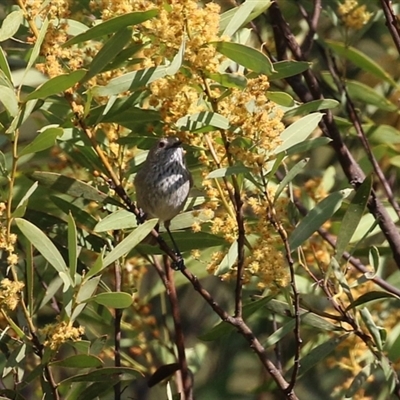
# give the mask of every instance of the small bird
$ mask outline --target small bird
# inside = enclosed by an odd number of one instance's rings
[[[182,143],[177,137],[167,137],[159,139],[155,145],[150,150],[146,159],[141,168],[136,175],[134,182],[136,193],[136,200],[138,207],[145,213],[146,217],[153,218],[158,218],[164,224],[165,228],[170,236],[177,252],[178,251],[169,229],[171,220],[183,209],[193,183],[191,174],[186,165]]]

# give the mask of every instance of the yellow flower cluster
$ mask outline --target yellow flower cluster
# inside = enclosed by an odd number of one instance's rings
[[[12,281],[5,277],[0,283],[0,308],[12,311],[16,308],[20,300],[20,294],[25,285],[21,282],[17,281]]]
[[[361,29],[371,18],[372,14],[366,11],[366,5],[359,5],[358,0],[344,0],[346,1],[338,6],[338,12],[344,24],[347,28],[351,28],[357,30]]]
[[[56,350],[64,343],[70,340],[73,341],[79,341],[84,333],[84,329],[82,326],[74,327],[71,322],[62,321],[53,324],[49,324],[39,331],[46,336],[46,341],[45,339],[44,345],[52,350]]]
[[[268,100],[266,93],[269,87],[269,82],[267,76],[261,75],[259,77],[249,80],[247,86],[244,90],[233,89],[231,94],[218,103],[218,112],[229,120],[230,124],[235,128],[239,128],[239,131],[231,129],[226,131],[226,138],[229,143],[229,151],[234,160],[242,163],[259,173],[260,169],[271,156],[273,150],[281,144],[280,134],[284,130],[284,126],[282,122],[283,112],[275,103]]]

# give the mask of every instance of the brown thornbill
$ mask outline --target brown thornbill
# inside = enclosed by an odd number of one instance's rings
[[[160,138],[155,145],[151,148],[145,161],[136,176],[134,181],[136,192],[136,201],[138,206],[145,214],[147,218],[158,218],[164,225],[175,247],[175,250],[178,251],[169,229],[171,219],[175,217],[183,208],[188,197],[190,189],[192,185],[192,177],[186,165],[181,141],[175,137]]]

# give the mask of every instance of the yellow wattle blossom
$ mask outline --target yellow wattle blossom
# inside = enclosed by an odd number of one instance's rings
[[[361,29],[371,18],[372,14],[366,11],[366,5],[359,5],[358,0],[346,0],[338,6],[338,12],[344,24],[347,28],[351,28],[357,30]]]
[[[61,321],[63,322],[59,322],[45,326],[44,328],[40,330],[42,334],[46,335],[46,339],[44,343],[45,346],[53,350],[57,350],[62,344],[70,340],[73,341],[80,341],[81,337],[84,333],[84,327],[80,326],[78,327],[74,327],[71,322]]]
[[[21,282],[17,281],[12,281],[5,277],[0,283],[0,308],[13,311],[17,306],[20,300],[20,294],[25,285]]]

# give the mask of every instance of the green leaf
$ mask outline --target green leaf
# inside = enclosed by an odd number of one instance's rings
[[[0,42],[2,42],[10,38],[15,35],[15,34],[18,30],[23,20],[23,14],[22,10],[16,10],[18,11],[14,11],[7,15],[3,21],[2,25],[0,29]]]
[[[332,140],[332,139],[325,137],[316,137],[318,138],[314,138],[306,140],[291,147],[287,151],[287,155],[299,154],[300,153],[305,152],[309,152],[309,151],[322,146],[329,144]]]
[[[287,107],[292,107],[294,104],[294,100],[292,96],[287,93],[283,92],[269,91],[266,92],[266,97],[270,100],[282,106]]]
[[[4,74],[10,86],[11,89],[12,85],[12,81],[13,82],[10,68],[9,64],[7,60],[6,55],[2,47],[0,45],[0,69]]]
[[[381,79],[398,88],[399,86],[387,72],[380,67],[380,65],[360,51],[350,46],[345,45],[344,43],[327,40],[326,43],[335,53],[341,57],[343,57],[350,61],[355,65],[359,67],[362,71],[371,73],[371,74],[380,79]]]
[[[300,308],[301,323],[303,323],[321,330],[332,331],[343,331],[343,328],[330,322],[326,319],[303,308]],[[265,305],[267,309],[286,318],[291,315],[291,305],[282,301],[273,299]]]
[[[16,95],[14,90],[6,86],[0,86],[0,101],[3,105],[7,111],[10,116],[15,117],[17,114],[19,109],[18,106],[18,99]]]
[[[28,61],[27,65],[25,69],[25,76],[29,70],[30,70],[37,59],[40,53],[41,48],[43,42],[46,35],[49,24],[49,22],[48,18],[46,18],[42,21],[42,25],[40,30],[39,35],[36,40]],[[23,80],[22,78],[21,83]]]
[[[18,113],[14,118],[10,126],[7,130],[6,133],[12,133],[22,125],[28,118],[35,109],[37,105],[38,100],[32,100],[25,103],[23,103],[21,108],[19,109]]]
[[[94,39],[97,39],[102,37],[119,31],[128,26],[139,24],[148,20],[156,16],[158,12],[156,9],[143,12],[133,12],[123,15],[112,18],[95,26],[67,41],[62,47],[67,47],[75,44]]]
[[[354,308],[366,303],[369,302],[381,299],[388,299],[386,298],[400,300],[400,297],[397,296],[391,293],[378,291],[372,291],[362,295],[359,297],[346,308],[346,312],[347,311]]]
[[[78,354],[57,361],[49,362],[52,367],[76,368],[98,368],[104,365],[103,361],[99,358],[95,356],[86,354]]]
[[[395,112],[398,110],[398,106],[394,104],[389,100],[385,97],[381,95],[373,88],[360,82],[350,80],[346,80],[346,85],[351,99],[360,101],[366,104],[372,105],[382,110],[390,112]]]
[[[324,99],[322,100],[316,100],[305,103],[297,107],[292,109],[285,112],[285,117],[292,117],[300,115],[309,114],[318,111],[322,111],[328,109],[332,109],[336,108],[339,104],[339,102],[335,100],[331,99]]]
[[[241,174],[250,172],[250,169],[246,167],[241,165],[237,165],[237,166],[222,168],[212,171],[209,173],[206,179],[212,179],[224,177],[228,176]]]
[[[91,231],[94,227],[98,221],[92,215],[80,207],[65,199],[64,198],[50,195],[51,200],[57,207],[61,211],[62,211],[67,215],[71,214],[75,222],[82,228],[82,227],[88,231]]]
[[[184,130],[195,131],[199,129],[207,126],[211,126],[215,128],[225,130],[229,128],[230,126],[229,120],[223,116],[217,113],[209,112],[206,111],[194,114],[185,116],[179,119],[176,123],[176,125],[179,129]]]
[[[133,302],[133,298],[130,294],[123,292],[109,292],[105,293],[101,293],[88,300],[90,301],[94,301],[99,304],[112,308],[121,309],[126,308],[131,306]]]
[[[106,86],[96,86],[91,89],[91,93],[95,96],[108,96],[117,95],[123,92],[128,91],[132,91],[145,86],[150,83],[167,75],[167,66],[161,66],[157,67],[152,67],[141,70],[130,72],[123,75],[110,80]]]
[[[242,75],[237,74],[233,73],[214,73],[206,75],[209,77],[209,78],[220,84],[226,88],[237,88],[242,89],[246,88],[247,84],[247,78]]]
[[[228,252],[226,254],[221,262],[218,266],[214,273],[215,276],[219,276],[229,271],[236,262],[238,255],[238,245],[236,241],[231,244],[231,245]]]
[[[34,182],[34,183],[28,190],[24,195],[17,206],[12,214],[13,218],[22,217],[25,213],[26,209],[30,196],[34,193],[38,186],[38,182]]]
[[[220,20],[219,31],[221,32],[225,31],[233,18],[243,10],[243,6],[247,3],[253,3],[255,6],[252,11],[242,23],[239,28],[244,26],[251,21],[268,9],[271,3],[271,0],[248,0],[237,7],[232,8],[225,12],[220,15]],[[234,25],[238,26],[238,22]],[[240,18],[240,15],[237,16]],[[249,7],[249,5],[245,7]]]
[[[265,55],[259,51],[251,47],[237,43],[229,42],[215,42],[211,44],[215,44],[217,51],[229,58],[233,61],[246,68],[256,73],[260,73],[264,74],[268,76],[275,72],[273,65],[270,59]]]
[[[266,348],[273,346],[275,344],[288,334],[294,329],[296,322],[294,318],[290,320],[285,324],[271,334],[263,345]]]
[[[356,394],[358,390],[362,388],[367,381],[370,376],[377,370],[377,366],[374,362],[373,364],[368,364],[364,367],[362,369],[354,378],[350,386],[347,390],[345,394],[345,398],[351,398]]]
[[[306,159],[300,160],[297,164],[296,163],[282,180],[276,190],[274,197],[274,203],[279,197],[279,196],[285,188],[297,175],[303,171],[309,160],[308,158]]]
[[[333,337],[320,345],[314,348],[306,354],[301,358],[301,367],[299,373],[299,377],[304,375],[308,371],[320,362],[324,361],[328,355],[334,351],[340,343],[341,344],[348,336],[348,334],[345,334],[338,337]],[[286,373],[291,377],[292,368]]]
[[[15,220],[18,227],[24,235],[33,245],[46,260],[48,263],[54,267],[56,271],[65,273],[69,275],[69,271],[62,256],[55,246],[47,236],[38,228],[30,222],[26,220],[20,218],[16,218]],[[71,283],[72,286],[72,280]]]
[[[90,65],[89,69],[86,74],[82,79],[81,83],[86,81],[105,69],[114,59],[131,39],[132,37],[132,31],[127,28],[123,28],[116,32],[104,45],[96,55],[93,59]]]
[[[109,203],[119,205],[121,205],[113,199],[109,197],[104,193],[86,183],[57,173],[36,171],[32,174],[32,178],[36,180],[41,184],[47,187],[64,194],[67,194],[73,197],[82,198],[102,203]]]
[[[94,232],[101,232],[118,229],[122,230],[125,229],[133,228],[137,226],[137,220],[135,215],[131,212],[122,209],[112,213],[108,215],[102,220],[98,222],[94,228]]]
[[[79,82],[86,73],[86,70],[77,70],[68,74],[64,74],[56,76],[41,85],[35,90],[26,97],[26,101],[37,99],[44,99],[51,96],[56,94],[61,93],[75,85],[78,81]]]
[[[77,234],[76,227],[74,219],[70,212],[68,215],[68,260],[71,279],[75,282],[75,276],[77,269],[77,261],[78,251]]]
[[[305,116],[298,120],[293,123],[283,131],[281,135],[282,143],[279,147],[275,149],[274,153],[277,154],[288,149],[297,144],[302,142],[315,130],[323,115],[322,113],[312,113],[312,114]]]
[[[254,14],[254,10],[263,10],[259,12],[261,13],[268,9],[271,3],[270,0],[267,1],[263,0],[264,1],[247,0],[242,4],[234,8],[235,13],[233,15],[230,19],[226,27],[223,32],[223,35],[226,36],[232,37],[233,34],[243,26],[245,26],[247,23],[255,18]]]
[[[147,221],[143,224],[139,226],[124,239],[107,255],[103,261],[103,269],[121,257],[125,255],[130,251],[146,237],[154,228],[158,222],[158,219],[152,219]]]
[[[312,64],[308,62],[288,61],[280,61],[273,63],[273,67],[275,72],[270,75],[269,78],[271,80],[283,79],[289,77],[300,74],[308,69]]]
[[[119,380],[130,380],[133,378],[141,378],[142,376],[138,371],[132,368],[122,367],[108,367],[106,368],[102,368],[86,373],[72,376],[60,382],[59,385],[69,385],[74,382],[98,382]]]
[[[349,194],[349,190],[341,190],[343,191],[338,191],[331,194],[315,206],[296,227],[289,238],[289,245],[292,252],[305,241],[325,223],[340,207],[344,198]]]
[[[19,155],[20,156],[33,153],[37,153],[44,150],[54,146],[57,138],[62,136],[64,132],[62,128],[58,127],[45,127],[43,131],[39,132],[39,135],[34,138],[32,142],[22,149]]]
[[[340,228],[337,237],[335,258],[339,261],[350,241],[360,222],[366,208],[369,198],[372,186],[372,180],[370,175],[364,181],[357,190],[342,220]]]
[[[378,327],[374,321],[372,316],[370,312],[367,308],[364,308],[360,310],[360,314],[365,324],[373,339],[373,341],[379,351],[382,352],[383,350],[383,341],[385,333],[385,331],[382,327]]]

